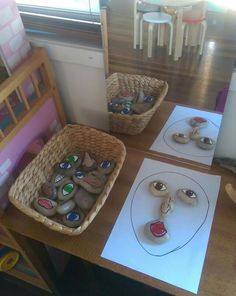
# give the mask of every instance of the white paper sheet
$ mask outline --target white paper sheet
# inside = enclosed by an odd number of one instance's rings
[[[189,123],[190,119],[195,116],[203,117],[209,121],[208,126],[200,129],[201,136],[209,137],[216,141],[218,136],[220,125],[221,125],[222,115],[220,114],[194,109],[180,106],[176,106],[162,129],[160,133],[150,148],[151,150],[163,153],[177,157],[186,159],[201,163],[207,165],[211,165],[213,158],[214,154],[214,150],[204,150],[200,148],[196,145],[195,141],[191,141],[186,144],[180,144],[176,142],[171,138],[174,133],[182,133],[188,135],[192,128]]]
[[[148,159],[144,160],[129,193],[122,209],[101,255],[102,257],[118,263],[125,266],[194,293],[197,293],[206,251],[220,184],[220,176],[214,176]],[[181,188],[188,188],[193,190],[198,194],[199,200],[198,205],[194,207],[186,204],[177,198],[175,198],[175,207],[172,213],[166,218],[165,223],[170,236],[169,240],[162,244],[155,244],[144,236],[144,225],[148,222],[159,218],[159,209],[163,198],[155,197],[150,193],[148,187],[150,182],[155,180],[161,180],[167,183],[170,194],[175,197],[175,191]]]

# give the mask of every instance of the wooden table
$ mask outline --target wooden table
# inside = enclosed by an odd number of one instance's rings
[[[176,61],[181,57],[181,53],[182,27],[183,9],[184,7],[193,5],[203,1],[205,0],[144,0],[142,1],[148,3],[152,4],[156,4],[160,6],[164,6],[176,8],[177,13],[176,16],[176,26],[175,43],[174,60]]]
[[[186,291],[128,268],[102,258],[100,256],[114,224],[142,162],[145,157],[173,164],[180,165],[174,161],[160,156],[136,149],[142,147],[142,143],[135,143],[135,137],[134,140],[130,142],[130,146],[139,145],[135,148],[127,148],[127,156],[124,165],[116,182],[104,206],[84,233],[75,237],[66,236],[50,230],[17,210],[14,206],[10,206],[0,221],[7,228],[24,236],[57,248],[92,263],[113,271],[120,274],[171,294],[184,296],[193,295]],[[235,295],[236,287],[236,279],[235,274],[236,262],[236,258],[235,254],[236,250],[236,207],[228,197],[224,190],[225,184],[229,182],[234,184],[235,176],[228,171],[215,166],[211,170],[211,174],[219,174],[223,176],[221,186],[210,237],[198,295],[205,296],[231,296]],[[160,128],[167,118],[169,113],[175,105],[168,103],[162,106],[166,113],[161,115],[160,121],[153,127],[154,121],[150,123],[149,133],[140,135],[147,141],[156,135],[156,130]],[[195,168],[191,165],[183,164],[182,166],[193,169]],[[210,173],[202,168],[198,171]]]

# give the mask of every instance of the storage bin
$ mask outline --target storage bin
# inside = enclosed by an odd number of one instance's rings
[[[167,82],[150,77],[141,75],[137,75],[118,73],[114,73],[107,78],[106,83],[107,99],[109,103],[113,98],[117,97],[121,91],[126,91],[134,93],[139,93],[141,89],[145,95],[150,95],[155,97],[155,102],[152,108],[146,112],[139,114],[135,114],[127,115],[116,113],[109,112],[109,116],[110,130],[116,133],[122,133],[131,135],[135,135],[141,133],[147,125],[154,114],[164,99],[166,95],[168,90],[168,86]]]
[[[42,223],[51,229],[70,235],[77,235],[83,232],[93,220],[105,202],[123,164],[125,158],[126,152],[124,144],[113,136],[91,128],[79,125],[66,125],[64,128],[51,138],[34,160],[25,168],[16,180],[9,192],[9,199],[17,208],[27,215]],[[82,224],[77,228],[71,228],[63,225],[39,213],[33,209],[31,205],[33,200],[39,196],[40,191],[42,184],[51,179],[53,172],[53,166],[64,159],[67,155],[79,153],[87,152],[90,154],[99,162],[105,159],[114,160],[116,165],[113,171],[109,176],[105,186],[102,192],[98,197],[95,204],[91,210],[90,210]]]

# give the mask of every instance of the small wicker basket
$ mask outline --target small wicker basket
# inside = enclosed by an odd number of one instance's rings
[[[10,201],[20,210],[27,215],[42,223],[51,229],[69,235],[77,235],[83,232],[93,220],[105,202],[112,187],[119,173],[124,161],[126,154],[126,150],[124,144],[113,136],[107,134],[88,127],[77,125],[67,125],[48,142],[34,160],[24,169],[11,188],[9,194]],[[32,201],[39,196],[40,188],[45,181],[50,180],[53,173],[53,166],[64,159],[68,154],[82,152],[87,152],[93,156],[98,162],[107,159],[114,160],[116,164],[115,168],[109,177],[103,191],[99,196],[95,204],[86,217],[82,224],[77,228],[70,228],[48,218],[34,210],[31,206]]]
[[[154,96],[156,100],[154,106],[149,110],[141,114],[126,115],[115,113],[109,112],[110,130],[113,132],[134,135],[141,133],[147,125],[161,103],[164,99],[166,95],[168,90],[168,86],[167,82],[150,77],[146,76],[138,75],[126,74],[118,73],[114,73],[106,79],[106,83],[107,99],[109,103],[114,98],[122,91],[127,91],[132,92],[139,93],[140,90],[143,90],[144,94]]]

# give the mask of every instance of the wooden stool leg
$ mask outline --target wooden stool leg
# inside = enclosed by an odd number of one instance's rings
[[[139,27],[139,35],[140,33],[139,41],[140,39],[139,47],[142,51],[143,48],[143,27],[144,23],[143,25],[144,21],[143,23],[143,17],[141,17]]]
[[[134,31],[133,33],[134,35],[133,38],[134,36],[133,41],[133,48],[136,49],[136,47],[139,43],[139,27],[140,17],[140,13],[136,13],[134,16]]]
[[[201,33],[201,41],[200,50],[199,54],[201,55],[203,54],[203,50],[205,39],[207,25],[206,21],[203,21],[201,24],[202,28]]]
[[[169,47],[169,55],[173,54],[172,53],[172,49],[173,35],[173,23],[169,23],[170,31]]]
[[[153,25],[151,22],[148,27],[148,58],[151,58],[152,57],[152,53],[153,37]]]

